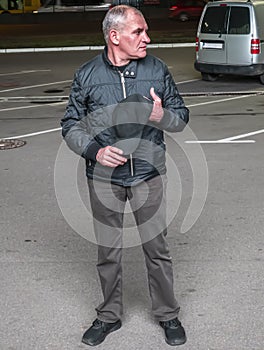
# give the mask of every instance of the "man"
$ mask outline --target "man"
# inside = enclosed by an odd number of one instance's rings
[[[140,235],[148,273],[148,280],[153,314],[165,332],[166,342],[171,345],[180,345],[186,342],[185,330],[178,319],[179,307],[174,295],[172,263],[166,239],[166,213],[164,205],[166,182],[165,149],[163,130],[173,132],[182,131],[189,118],[189,113],[166,66],[161,60],[147,54],[147,44],[151,42],[147,33],[148,27],[142,13],[134,7],[119,5],[108,11],[103,22],[103,29],[106,45],[104,52],[83,65],[75,74],[66,113],[61,123],[63,136],[71,149],[85,158],[91,207],[94,219],[94,228],[98,246],[98,260],[97,267],[103,295],[103,302],[96,308],[97,318],[83,336],[82,341],[86,344],[93,346],[102,343],[108,334],[120,328],[123,309],[122,298],[122,269],[121,265],[122,247],[122,231],[125,203],[129,199]]]

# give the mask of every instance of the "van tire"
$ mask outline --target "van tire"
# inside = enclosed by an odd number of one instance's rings
[[[217,80],[218,79],[218,75],[216,74],[206,73],[202,72],[201,74],[202,78],[202,80],[206,81],[210,81],[212,82]]]
[[[184,22],[188,21],[189,19],[189,17],[187,13],[183,12],[181,13],[180,13],[178,17],[179,21]]]
[[[259,79],[261,84],[264,84],[264,74],[263,74],[259,76]]]

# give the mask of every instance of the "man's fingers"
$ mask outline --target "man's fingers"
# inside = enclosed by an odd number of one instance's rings
[[[153,87],[150,89],[150,94],[154,101],[154,103],[157,102],[157,103],[161,103],[161,100],[157,94],[156,96],[156,94]]]
[[[106,155],[105,159],[110,162],[117,165],[123,164],[128,160],[125,158],[120,156],[115,153],[111,153],[107,155]]]
[[[120,149],[115,147],[109,146],[106,147],[101,149],[100,149],[97,154],[96,158],[99,163],[105,166],[114,167],[119,166],[117,165],[122,165],[128,160],[124,157],[122,157],[123,151]]]
[[[120,149],[116,147],[110,146],[108,146],[107,149],[111,152],[121,155],[123,154],[123,151]]]
[[[162,106],[162,101],[158,95],[156,95],[156,94],[153,87],[150,90],[150,94],[153,99],[153,107],[152,112],[149,118],[150,121],[156,122],[160,122],[163,117],[164,113]]]

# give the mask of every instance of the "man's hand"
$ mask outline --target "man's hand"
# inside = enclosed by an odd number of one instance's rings
[[[151,114],[149,118],[149,121],[156,122],[158,123],[162,120],[164,113],[162,106],[162,102],[160,98],[155,94],[153,86],[150,90],[150,94],[153,99],[153,108]]]
[[[100,164],[104,166],[113,167],[113,168],[124,164],[128,160],[124,157],[122,157],[123,151],[120,149],[115,147],[109,146],[105,146],[107,147],[102,148],[97,152],[96,159]]]

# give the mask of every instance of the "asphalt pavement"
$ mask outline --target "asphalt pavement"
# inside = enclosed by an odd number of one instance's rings
[[[256,78],[227,77],[213,83],[201,81],[199,73],[193,69],[194,48],[153,49],[149,51],[166,61],[192,114],[189,126],[182,134],[167,134],[170,217],[168,239],[174,266],[175,293],[181,307],[180,318],[186,329],[188,342],[179,349],[189,350],[263,350],[264,339],[263,324],[263,266],[264,254],[263,231],[263,178],[264,168],[263,87]],[[95,317],[95,306],[102,301],[96,270],[96,250],[88,202],[83,162],[71,152],[64,148],[59,123],[64,113],[72,77],[77,67],[98,51],[4,54],[0,56],[0,138],[26,140],[25,146],[7,150],[0,150],[1,208],[0,231],[1,293],[0,350],[68,350],[89,349],[80,339]],[[107,337],[104,343],[96,348],[107,350],[150,350],[171,349],[164,341],[163,330],[153,321],[147,287],[146,274],[141,247],[135,243],[137,232],[132,236],[126,236],[126,248],[123,253],[124,299],[125,308],[122,328]],[[72,173],[76,177],[72,183]]]

